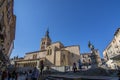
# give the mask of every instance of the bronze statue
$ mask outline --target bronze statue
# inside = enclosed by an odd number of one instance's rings
[[[88,47],[92,50],[90,51],[94,50],[94,44],[93,46],[89,40],[88,45]]]

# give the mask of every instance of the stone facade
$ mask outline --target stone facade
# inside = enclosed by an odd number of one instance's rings
[[[81,61],[82,67],[83,68],[90,68],[94,67],[94,68],[99,66],[102,63],[101,60],[99,53],[100,52],[96,49],[92,48],[92,51],[89,53],[85,53],[80,55],[80,49],[79,45],[65,46],[60,42],[59,41],[57,42],[52,43],[52,41],[49,36],[49,31],[47,31],[44,38],[41,39],[40,50],[38,51],[30,52],[25,55],[23,60],[16,60],[15,62],[16,68],[17,66],[20,70],[21,66],[23,70],[23,66],[26,70],[27,68],[25,67],[33,68],[31,67],[35,67],[40,68],[42,60],[43,62],[45,67],[49,67],[54,70],[63,71],[68,71],[72,70],[73,63],[76,63],[77,69],[79,69],[79,61]]]
[[[86,53],[81,53],[81,59],[82,67],[85,69],[91,68],[100,67],[100,66],[102,63],[98,50],[94,50],[96,51],[93,53],[94,52]],[[95,56],[93,54],[97,54]]]
[[[82,67],[86,69],[91,67],[92,62],[91,57],[91,53],[81,53],[81,59]]]
[[[6,64],[8,61],[9,63],[9,58],[11,54],[12,50],[14,46],[15,32],[16,18],[16,17],[13,12],[13,4],[14,0],[0,0],[0,55],[1,57],[0,58],[2,62]]]
[[[108,44],[108,46],[105,48],[105,50],[103,51],[103,55],[108,67],[112,69],[117,69],[117,67],[120,67],[120,28],[117,29],[117,31],[115,33],[113,38],[112,41]],[[118,66],[116,67],[116,66]]]
[[[96,49],[92,50],[92,51],[91,55],[92,53],[91,58],[92,62],[93,66],[92,64],[93,68],[95,66],[100,67],[100,66],[102,63],[98,49]]]
[[[72,66],[74,62],[77,63],[80,58],[80,49],[79,45],[69,46],[65,46],[60,42],[54,42],[53,44],[49,36],[49,32],[47,31],[45,36],[46,37],[42,38],[41,42],[40,49],[41,50],[37,51],[26,53],[26,55],[25,55],[23,60],[16,60],[15,62],[16,68],[17,66],[20,70],[21,67],[36,67],[40,68],[41,62],[42,61],[44,62],[44,66],[55,67],[53,68],[58,67],[63,68],[63,66]]]

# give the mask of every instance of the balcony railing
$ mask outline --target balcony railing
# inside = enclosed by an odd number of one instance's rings
[[[120,60],[120,54],[115,54],[111,56],[111,59],[116,60]]]

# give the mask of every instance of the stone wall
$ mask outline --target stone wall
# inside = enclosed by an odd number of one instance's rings
[[[79,46],[70,46],[68,47],[62,48],[64,49],[68,51],[69,51],[70,55],[68,56],[70,57],[69,60],[72,65],[75,61],[77,63],[80,58],[80,50]]]
[[[55,64],[56,66],[60,66],[61,64],[61,51],[56,51],[56,56],[55,60],[56,58],[55,62],[56,60]]]
[[[32,59],[33,59],[33,56],[36,55],[36,59],[45,58],[45,57],[47,53],[47,51],[37,51],[33,52],[27,53],[26,54],[24,58],[25,60]]]

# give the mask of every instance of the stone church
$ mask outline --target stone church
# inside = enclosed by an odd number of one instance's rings
[[[19,60],[16,60],[15,62],[15,66],[19,68],[23,67],[26,68],[31,67],[35,67],[40,68],[41,62],[42,60],[45,66],[54,67],[70,66],[72,66],[74,62],[77,63],[79,61],[80,57],[80,49],[79,45],[68,46],[64,46],[61,42],[57,41],[59,42],[52,42],[52,41],[49,35],[49,31],[47,30],[44,37],[41,39],[40,50],[32,52],[26,53],[26,54],[23,59]]]

